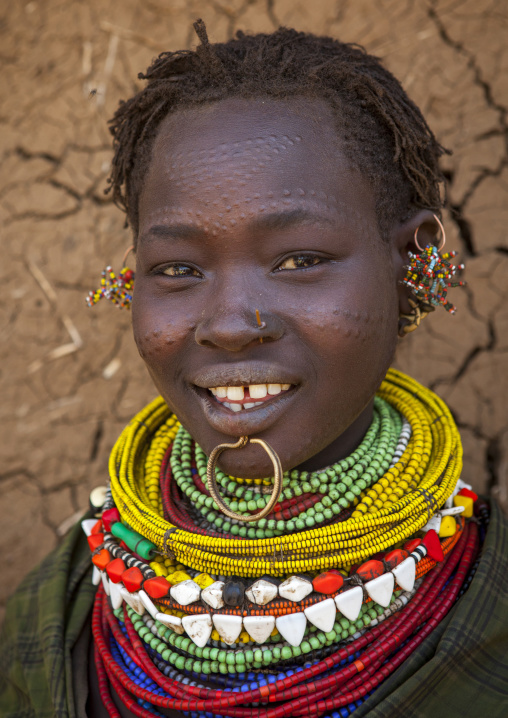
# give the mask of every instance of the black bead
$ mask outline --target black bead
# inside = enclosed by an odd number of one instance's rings
[[[245,583],[239,579],[233,579],[225,583],[223,591],[223,599],[226,605],[233,607],[240,606],[244,603]]]

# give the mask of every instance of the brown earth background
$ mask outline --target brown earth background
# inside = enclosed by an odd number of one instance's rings
[[[3,569],[0,590],[0,608],[21,579],[59,540],[86,507],[91,487],[107,483],[107,458],[113,442],[130,417],[156,394],[131,339],[129,315],[104,304],[92,311],[85,308],[84,295],[97,285],[100,271],[108,262],[118,268],[131,240],[120,213],[103,194],[111,156],[106,122],[120,101],[141,87],[136,75],[161,51],[195,45],[192,21],[204,17],[212,40],[225,41],[238,29],[268,32],[282,24],[362,44],[384,60],[422,109],[441,142],[455,152],[445,160],[451,209],[445,217],[450,243],[467,263],[468,289],[454,291],[459,313],[453,318],[440,309],[400,346],[396,365],[435,390],[451,405],[466,447],[463,478],[508,507],[508,304],[508,155],[507,151],[508,65],[508,4],[503,0],[147,0],[49,0],[26,2],[1,1],[0,15],[0,153],[0,221],[1,225],[0,298],[0,553]]]

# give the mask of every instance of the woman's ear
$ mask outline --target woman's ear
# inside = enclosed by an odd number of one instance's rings
[[[408,301],[411,295],[410,291],[401,282],[406,275],[409,262],[409,252],[416,254],[420,252],[415,242],[415,234],[417,233],[418,244],[423,248],[429,244],[437,244],[439,240],[440,226],[434,213],[430,210],[422,209],[410,218],[394,228],[391,238],[392,246],[392,253],[398,290],[399,302],[399,313],[404,314],[410,314],[413,310]]]

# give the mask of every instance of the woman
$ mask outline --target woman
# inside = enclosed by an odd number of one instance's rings
[[[444,402],[409,378],[389,369],[398,340],[440,303],[452,311],[446,292],[455,269],[442,254],[440,147],[421,114],[389,72],[360,48],[286,29],[210,46],[203,23],[197,22],[201,44],[195,52],[164,53],[148,68],[146,89],[119,107],[111,126],[116,148],[111,179],[114,199],[125,210],[134,235],[136,274],[125,268],[117,279],[109,269],[91,304],[103,296],[132,307],[135,342],[162,397],[133,418],[111,453],[111,491],[83,523],[88,547],[80,527],[21,587],[10,605],[3,638],[2,715],[107,715],[356,716],[505,715],[506,696],[505,521],[459,482],[461,451],[457,430]]]

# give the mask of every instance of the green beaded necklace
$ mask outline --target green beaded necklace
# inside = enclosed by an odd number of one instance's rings
[[[394,455],[403,422],[402,416],[382,398],[376,397],[374,403],[374,413],[372,422],[361,443],[352,454],[325,469],[315,472],[293,470],[284,474],[281,501],[293,499],[306,494],[320,494],[322,498],[313,506],[303,510],[294,518],[287,520],[261,519],[246,526],[225,517],[214,509],[214,500],[197,488],[192,479],[192,463],[193,457],[201,482],[206,483],[207,456],[182,426],[179,430],[174,441],[171,459],[171,466],[174,477],[182,493],[187,496],[202,525],[208,526],[214,530],[248,538],[269,538],[314,527],[332,519],[350,506],[360,494],[386,472]],[[245,485],[217,469],[217,480],[222,489],[225,502],[232,511],[248,515],[248,511],[258,511],[266,506],[269,498],[265,493],[272,492],[270,487]]]

